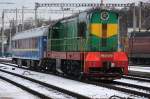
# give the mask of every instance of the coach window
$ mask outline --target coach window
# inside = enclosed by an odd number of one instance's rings
[[[27,44],[28,40],[26,38],[25,43],[25,48],[28,48],[28,42]]]
[[[35,48],[35,46],[34,42],[35,38],[30,39],[32,40],[31,43],[32,43],[31,47],[34,48]]]
[[[86,33],[87,27],[86,22],[80,22],[78,25],[78,36],[81,37],[85,38],[86,37]]]
[[[28,40],[26,38],[25,41],[25,48],[28,48],[28,42],[27,44]]]
[[[21,40],[21,48],[23,48],[24,42],[23,41],[25,40]]]
[[[26,39],[26,48],[30,48],[27,46],[29,46],[28,41],[30,40]]]
[[[18,42],[14,41],[14,48],[18,47],[17,46],[16,42],[17,43]]]
[[[24,48],[26,48],[26,39],[24,39]]]
[[[30,40],[30,48],[34,48],[34,44],[33,39],[32,37]]]
[[[19,40],[17,40],[17,48],[19,48]]]
[[[37,48],[37,38],[35,38],[35,48]]]
[[[16,40],[16,48],[18,48],[18,40]]]
[[[16,48],[18,48],[18,39],[16,42]]]
[[[30,49],[32,49],[33,45],[32,47],[33,44],[32,39],[31,37],[30,41],[29,45],[30,43]]]
[[[25,38],[22,43],[23,50],[25,47]]]
[[[18,48],[20,48],[20,40],[18,40]]]
[[[32,38],[32,48],[35,48],[35,38]]]
[[[32,47],[32,38],[30,38],[29,41],[29,49],[33,48]]]

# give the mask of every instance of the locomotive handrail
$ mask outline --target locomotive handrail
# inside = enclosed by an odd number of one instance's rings
[[[71,49],[68,50],[75,50],[73,49],[80,51],[82,50],[83,52],[86,48],[86,41],[85,40],[87,39],[80,37],[73,37],[71,38],[64,38],[56,39],[58,38],[54,39],[49,39],[51,43],[55,43],[57,44],[52,44],[48,46],[59,47],[63,47],[64,45],[64,50],[66,50],[66,47],[67,49],[69,45]],[[62,43],[57,43],[57,42],[61,42]],[[76,43],[76,42],[80,42],[81,43]],[[71,43],[72,42],[74,43]]]
[[[74,37],[72,38],[63,38],[59,39],[61,38],[57,39],[49,39],[52,40],[59,40],[70,39],[80,39],[81,38],[82,40],[82,37]]]

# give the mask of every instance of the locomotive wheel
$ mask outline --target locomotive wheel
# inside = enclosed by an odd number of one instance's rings
[[[47,69],[47,71],[51,71],[51,66],[52,64],[51,60],[48,60]]]
[[[77,61],[73,61],[75,62],[71,62],[73,63],[72,66],[72,70],[71,70],[74,76],[76,77],[80,77],[81,75],[81,69],[80,65],[82,65]]]
[[[66,74],[67,70],[66,72],[66,68],[67,64],[66,61],[62,61],[61,70],[64,71],[62,72]]]
[[[56,60],[53,60],[52,68],[52,72],[55,73],[56,73]]]
[[[17,63],[16,59],[12,59],[12,63],[14,64],[18,64]]]
[[[36,70],[38,70],[39,66],[39,61],[34,61],[33,68]]]
[[[70,75],[71,75],[71,62],[69,60],[67,63],[67,74]]]

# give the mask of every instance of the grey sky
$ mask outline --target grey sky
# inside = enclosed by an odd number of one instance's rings
[[[44,3],[98,3],[102,1],[100,0],[0,0],[0,2],[11,2],[16,4],[10,5],[0,4],[0,17],[1,17],[1,13],[2,9],[12,9],[16,8],[21,9],[23,5],[24,6],[27,8],[29,8],[34,9],[35,3],[35,2]],[[132,3],[134,2],[139,3],[137,2],[142,1],[140,0],[104,0],[104,3]],[[42,13],[44,14],[38,14],[38,17],[49,19],[48,18],[54,19],[52,18],[58,19],[56,18],[60,18],[64,15],[60,15],[56,14],[58,15],[54,14],[56,15],[49,13],[51,14],[47,13]],[[8,26],[9,22],[10,19],[11,21],[14,17],[15,20],[15,13],[7,13],[6,15],[5,13],[5,18],[6,26]],[[34,13],[30,14],[32,13],[28,14],[26,12],[25,17],[25,19],[33,19],[34,21]],[[22,17],[21,13],[19,14],[18,15],[18,23],[21,23],[21,19]],[[142,0],[143,1],[149,1],[147,0]],[[0,18],[0,22],[1,22],[1,18]],[[1,23],[0,24],[1,27]]]

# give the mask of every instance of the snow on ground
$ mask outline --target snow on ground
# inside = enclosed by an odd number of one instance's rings
[[[141,86],[148,87],[150,88],[150,83],[142,81],[136,80],[134,80],[122,78],[120,79],[114,80],[120,82],[128,83]]]
[[[0,60],[6,60],[11,61],[12,59],[12,57],[0,57]]]
[[[136,88],[126,86],[118,85],[116,84],[115,86],[122,88],[128,89],[136,91],[145,93],[150,94],[150,91],[145,90]]]
[[[59,98],[66,99],[70,99],[74,98],[69,96],[54,90],[46,87],[46,88],[43,86],[39,84],[32,82],[28,80],[23,79],[19,77],[14,76],[3,72],[0,72],[0,75],[4,77],[8,77],[7,78],[12,80],[18,83],[27,87],[29,87],[29,88],[41,93],[46,95],[54,99],[61,99]]]
[[[31,94],[13,85],[5,81],[1,80],[0,81],[0,99],[40,99],[38,97],[34,96]]]
[[[55,86],[57,86],[61,88],[66,89],[70,91],[78,93],[83,95],[88,96],[92,98],[108,98],[115,95],[117,96],[134,98],[136,99],[137,98],[141,99],[141,97],[136,97],[130,94],[128,94],[114,90],[105,88],[104,87],[100,87],[95,85],[87,84],[80,82],[67,79],[56,76],[53,75],[40,73],[27,70],[25,70],[17,68],[14,70],[11,69],[15,67],[13,67],[1,64],[0,63],[1,68],[2,70],[2,68],[9,71],[19,74],[39,80],[43,82],[45,82],[49,84],[51,84]]]
[[[136,80],[134,80],[122,78],[114,81],[122,82],[126,83],[124,82],[136,85],[138,85],[146,87],[150,87],[150,83],[142,81]]]
[[[129,66],[129,70],[131,71],[135,71],[140,72],[150,73],[150,67],[146,67],[138,66]]]

